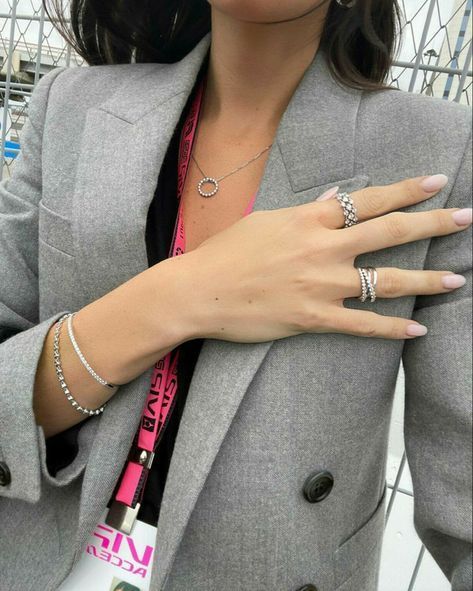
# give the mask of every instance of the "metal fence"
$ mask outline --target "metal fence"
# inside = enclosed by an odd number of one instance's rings
[[[472,0],[399,0],[403,13],[403,21],[398,55],[390,76],[390,84],[411,92],[421,93],[471,105],[472,93],[472,15]],[[64,42],[46,16],[40,0],[0,0],[0,163],[0,181],[4,174],[9,175],[11,167],[21,148],[21,131],[27,114],[28,100],[35,85],[41,76],[56,66],[87,66]],[[388,504],[380,583],[380,591],[448,591],[450,587],[437,566],[416,536],[412,522],[412,484],[405,455],[402,435],[403,413],[403,374],[401,369],[394,408],[387,475],[390,498]]]
[[[472,0],[398,0],[404,16],[400,37],[402,41],[395,65],[392,69],[390,84],[412,92],[420,92],[450,100],[471,103],[472,85],[471,56],[471,20]],[[4,173],[9,175],[10,167],[20,150],[20,137],[27,111],[28,101],[32,91],[39,78],[52,68],[59,66],[84,66],[83,60],[65,44],[46,14],[40,0],[0,0],[0,163],[0,181]]]

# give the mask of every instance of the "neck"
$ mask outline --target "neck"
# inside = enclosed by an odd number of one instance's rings
[[[263,23],[238,20],[212,7],[212,29],[206,91],[202,107],[202,117],[211,122],[233,127],[237,124],[242,134],[253,134],[269,128],[275,129],[304,73],[316,54],[329,2],[323,2],[318,8],[298,18],[284,22]]]

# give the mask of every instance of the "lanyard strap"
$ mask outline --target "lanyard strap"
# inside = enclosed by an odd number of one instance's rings
[[[156,450],[173,409],[178,386],[177,375],[179,348],[175,348],[154,364],[150,387],[142,413],[139,428],[135,436],[117,492],[106,517],[106,523],[126,534],[131,533],[139,511],[147,478],[153,462]],[[181,197],[185,181],[200,110],[206,79],[203,78],[198,88],[181,133],[179,149],[177,186],[178,210],[169,256],[177,256],[185,252],[185,236],[182,215],[183,202]],[[248,215],[252,210],[257,193],[255,193],[247,205],[244,215]]]
[[[107,515],[106,523],[128,535],[131,531],[139,510],[148,474],[153,462],[156,450],[174,406],[177,389],[177,371],[179,355],[179,348],[175,348],[154,364],[150,387],[142,413],[139,427],[134,439],[118,489]],[[179,202],[178,212],[171,245],[169,256],[177,256],[185,252],[185,237],[182,216],[182,201],[181,197],[187,172],[200,109],[204,85],[204,78],[198,89],[181,132],[178,163],[177,197]]]

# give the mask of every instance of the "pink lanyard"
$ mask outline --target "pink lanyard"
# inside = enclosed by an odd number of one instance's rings
[[[151,380],[151,384],[143,410],[139,428],[136,435],[116,494],[107,515],[106,523],[128,535],[131,531],[140,507],[148,474],[155,456],[155,452],[168,421],[177,391],[177,370],[179,354],[179,347],[168,353],[155,364]],[[205,79],[203,79],[198,89],[181,133],[179,149],[177,196],[179,201],[178,212],[169,256],[177,256],[185,252],[185,236],[182,215],[183,200],[181,199],[199,116],[202,98],[205,87]],[[249,214],[252,210],[256,193],[250,201],[243,215]]]

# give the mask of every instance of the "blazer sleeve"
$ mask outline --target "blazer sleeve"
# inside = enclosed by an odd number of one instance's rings
[[[15,498],[34,503],[40,498],[42,478],[54,486],[64,486],[79,476],[87,462],[88,444],[64,447],[70,457],[62,459],[62,465],[48,456],[48,448],[57,450],[61,436],[67,442],[74,430],[68,430],[47,444],[42,427],[36,423],[32,405],[35,374],[46,336],[51,326],[67,310],[61,310],[39,323],[38,259],[38,205],[42,191],[41,145],[50,87],[66,68],[61,66],[42,77],[34,89],[29,103],[28,116],[22,132],[21,150],[12,167],[12,175],[0,182],[0,449],[0,467],[4,475],[9,473],[9,478],[0,481],[0,497]],[[84,430],[90,438],[91,428]],[[95,416],[84,422],[99,418]],[[57,467],[63,468],[56,474]]]
[[[406,341],[403,350],[403,364],[405,371],[405,409],[404,430],[406,453],[413,481],[414,503],[414,525],[419,536],[452,585],[452,591],[471,591],[472,587],[472,440],[472,304],[471,297],[472,275],[472,238],[471,227],[451,235],[432,238],[425,263],[425,269],[454,271],[467,277],[466,285],[449,293],[417,297],[413,318],[428,327],[428,335]],[[457,175],[445,207],[471,207],[472,189],[472,148],[471,132],[459,166]],[[469,125],[469,113],[464,125]]]

